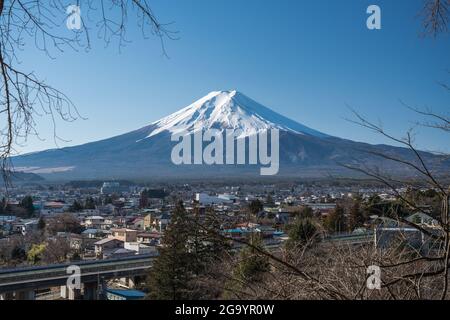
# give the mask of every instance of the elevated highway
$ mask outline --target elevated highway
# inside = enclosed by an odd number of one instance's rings
[[[68,271],[70,266],[78,266],[80,269],[80,275],[81,283],[85,285],[90,284],[91,288],[93,283],[97,285],[100,280],[106,280],[118,278],[130,278],[144,275],[152,265],[153,260],[157,255],[154,254],[150,255],[141,255],[112,259],[76,262],[44,266],[9,269],[0,270],[0,298],[7,299],[13,294],[16,298],[21,296],[21,293],[26,293],[23,298],[32,297],[34,290],[55,287],[59,286],[64,287],[72,273]]]

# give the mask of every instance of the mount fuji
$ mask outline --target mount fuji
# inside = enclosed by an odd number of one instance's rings
[[[392,161],[387,161],[373,154],[381,152],[406,159],[413,159],[413,154],[406,149],[384,145],[372,145],[339,138],[317,131],[281,115],[251,99],[238,91],[232,91],[214,91],[186,107],[147,126],[131,132],[107,139],[72,147],[53,149],[17,156],[11,159],[16,171],[36,173],[50,180],[83,179],[124,179],[181,178],[246,177],[259,175],[259,165],[174,165],[171,160],[171,152],[176,143],[170,140],[172,135],[183,132],[191,134],[199,130],[216,129],[222,132],[227,129],[239,130],[239,139],[247,139],[251,136],[267,130],[279,129],[279,152],[280,156],[279,177],[306,177],[319,178],[335,174],[341,176],[351,176],[355,173],[345,168],[341,164],[357,164],[372,165],[384,170],[404,175],[413,174]],[[432,166],[436,166],[440,163],[441,157],[428,153],[423,153]]]
[[[283,131],[320,137],[327,137],[327,135],[309,128],[299,123],[289,119],[281,115],[258,103],[238,91],[214,91],[190,105],[171,115],[153,123],[156,127],[148,137],[154,136],[162,132],[167,131],[173,134],[182,131],[195,132],[196,130],[221,129],[239,129],[244,133],[239,137],[247,137],[266,130],[275,129]]]

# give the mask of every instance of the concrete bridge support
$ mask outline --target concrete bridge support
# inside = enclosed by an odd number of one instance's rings
[[[61,298],[66,299],[68,299],[68,290],[67,286],[61,286],[60,289],[60,294]]]
[[[66,263],[58,266],[57,271],[54,266],[48,269],[40,267],[23,269],[19,268],[15,271],[9,272],[0,271],[1,276],[0,281],[0,300],[27,299],[37,299],[42,300],[46,298],[55,299],[59,296],[64,299],[76,300],[81,298],[83,284],[80,289],[70,289],[66,284],[66,279],[68,279],[67,268],[71,266]],[[126,278],[126,285],[132,288],[142,280],[149,269],[151,268],[153,260],[157,255],[142,255],[117,259],[94,261],[86,261],[81,267],[81,272],[85,269],[89,271],[88,275],[84,273],[80,283],[87,282],[99,283],[99,289],[96,285],[86,284],[84,295],[88,298],[103,298],[104,290],[106,287],[106,282],[115,279]],[[61,291],[47,294],[43,292],[36,295],[36,291],[48,288],[54,288],[58,287]],[[30,278],[29,274],[35,272],[40,277]],[[109,268],[104,268],[106,264]]]
[[[81,297],[81,289],[70,289],[69,287],[69,291],[68,298],[70,300],[79,300]]]
[[[98,283],[96,282],[92,282],[88,283],[84,283],[83,298],[85,300],[97,300],[98,298]]]
[[[131,289],[135,288],[137,282],[135,281],[138,280],[134,277],[122,277],[124,278],[120,278],[120,283],[124,286],[129,287],[127,288]]]
[[[135,287],[135,279],[133,277],[129,277],[131,278],[128,278],[128,286],[130,289],[134,289]]]
[[[14,298],[14,292],[4,292],[6,293],[1,293],[0,296],[0,301],[3,300],[13,300]]]
[[[66,286],[61,286],[60,289],[60,294],[61,298],[71,300],[79,300],[81,296],[81,289],[73,289]]]
[[[15,292],[15,300],[35,300],[35,291],[33,290],[21,290],[23,291],[19,291]]]

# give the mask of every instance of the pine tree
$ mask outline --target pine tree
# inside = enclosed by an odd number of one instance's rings
[[[92,197],[88,197],[87,199],[86,197],[84,208],[87,209],[95,209],[96,207],[96,205],[94,199]]]
[[[46,223],[43,217],[41,216],[38,221],[38,230],[41,230],[39,231],[44,232],[46,227]]]
[[[294,222],[289,228],[288,234],[289,238],[286,244],[288,248],[289,247],[294,247],[298,245],[312,244],[312,243],[316,242],[320,239],[319,232],[317,225],[309,218],[297,218]]]
[[[26,196],[21,200],[20,207],[21,207],[24,209],[25,209],[27,216],[30,217],[32,216],[35,210],[33,203],[33,200],[31,196]]]
[[[177,205],[171,217],[171,222],[166,230],[162,240],[162,246],[156,259],[148,276],[149,299],[164,299],[171,300],[190,299],[189,283],[193,277],[192,268],[192,257],[189,252],[187,245],[189,238],[189,226],[188,217],[181,200]]]
[[[345,212],[343,207],[339,205],[337,205],[333,211],[326,217],[324,223],[324,227],[330,232],[341,232],[345,230]]]
[[[220,233],[220,221],[214,212],[214,210],[209,208],[204,216],[201,216],[197,214],[189,219],[190,223],[189,246],[189,250],[192,256],[193,262],[193,271],[197,276],[203,274],[211,264],[220,259],[226,251],[230,249],[230,246],[228,242]]]
[[[104,199],[103,201],[103,205],[105,205],[112,204],[113,200],[111,196],[107,195]]]
[[[298,212],[299,218],[312,218],[314,216],[314,212],[312,208],[308,206],[305,206]]]
[[[149,199],[146,192],[145,193],[145,189],[144,191],[142,191],[140,195],[139,206],[142,209],[147,208],[149,204]]]
[[[250,246],[243,248],[240,253],[240,262],[235,269],[233,273],[234,277],[238,279],[240,283],[248,283],[261,281],[265,273],[266,273],[270,270],[270,266],[268,258],[259,252],[256,248],[260,250],[264,250],[262,243],[261,237],[257,234],[252,234],[249,240]]]
[[[348,225],[349,231],[352,231],[357,228],[362,226],[365,222],[365,216],[363,211],[361,207],[361,200],[359,199],[355,199],[349,213],[349,221]]]
[[[83,206],[84,205],[80,204],[76,199],[70,207],[69,210],[72,212],[78,212],[83,210]]]
[[[271,194],[269,193],[266,198],[266,204],[269,206],[274,206],[275,204],[275,203]]]
[[[258,198],[257,200],[253,200],[249,205],[249,211],[254,215],[255,215],[261,211],[263,210],[263,204]]]
[[[245,291],[249,285],[260,282],[262,282],[264,277],[270,270],[269,258],[260,252],[264,250],[264,249],[260,235],[252,233],[248,241],[249,245],[241,249],[238,256],[238,263],[231,272],[232,278],[225,283],[225,290],[222,298],[227,299],[237,299],[232,293]],[[236,296],[240,299],[240,294]]]
[[[4,197],[3,197],[1,201],[0,202],[0,214],[5,214],[6,212],[6,201]]]

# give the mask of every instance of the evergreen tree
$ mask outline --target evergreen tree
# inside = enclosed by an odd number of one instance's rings
[[[24,210],[25,208],[26,214],[29,218],[30,217],[32,216],[35,210],[33,203],[33,200],[31,196],[26,196],[21,200],[20,205]]]
[[[11,251],[11,260],[17,263],[23,262],[27,257],[27,256],[26,252],[24,248],[18,244],[16,244]]]
[[[257,234],[252,234],[249,240],[250,246],[243,248],[240,253],[240,262],[235,269],[233,273],[234,277],[239,280],[240,283],[248,283],[261,281],[265,273],[266,273],[270,270],[270,266],[268,258],[255,249],[264,250],[262,243],[261,237]]]
[[[104,205],[111,204],[112,204],[113,200],[111,196],[108,195],[104,198],[103,203]]]
[[[94,199],[92,197],[88,197],[87,199],[86,197],[84,208],[87,209],[95,209],[96,207],[96,205]]]
[[[348,227],[349,231],[353,231],[355,229],[364,225],[366,219],[365,218],[364,212],[361,207],[361,200],[359,199],[355,199],[350,210],[349,217]]]
[[[159,251],[159,256],[156,258],[148,277],[149,299],[164,299],[171,300],[190,299],[189,284],[193,276],[192,267],[192,257],[189,252],[187,245],[189,238],[189,226],[188,217],[181,200],[177,205],[171,217],[171,221],[163,236],[162,242],[162,246]]]
[[[0,214],[5,214],[6,212],[6,201],[4,197],[3,197],[1,201],[0,202]]]
[[[234,292],[241,292],[246,290],[249,285],[263,281],[264,277],[270,270],[269,258],[260,252],[260,250],[264,250],[260,236],[257,234],[252,234],[249,239],[249,245],[241,249],[238,257],[239,261],[232,271],[232,278],[225,283],[225,289],[223,298],[228,299],[234,299],[237,298],[230,293]]]
[[[38,230],[41,230],[39,231],[44,232],[46,227],[46,223],[43,217],[41,216],[38,221]]]
[[[189,251],[191,253],[193,262],[192,263],[194,274],[198,276],[204,273],[210,265],[221,258],[226,251],[230,249],[230,246],[226,239],[220,234],[220,221],[213,209],[209,208],[204,216],[196,215],[190,218]]]
[[[145,190],[141,192],[140,196],[139,207],[142,209],[147,208],[149,204],[149,199]]]
[[[312,208],[308,206],[304,206],[299,212],[298,214],[300,218],[312,218],[314,215],[313,209]]]
[[[333,211],[326,217],[324,223],[324,227],[330,232],[341,232],[345,230],[345,212],[343,207],[339,205],[337,205]]]
[[[263,210],[263,203],[258,199],[251,201],[249,205],[249,210],[253,215],[257,215],[256,214]]]
[[[275,204],[275,203],[271,194],[269,193],[266,198],[266,204],[269,206],[274,206]]]
[[[404,217],[412,213],[405,207],[404,202],[398,201],[384,201],[377,195],[376,195],[369,198],[365,206],[364,210],[368,216],[373,215],[383,216],[390,217],[395,219],[398,217]]]
[[[297,218],[294,222],[289,228],[288,234],[289,238],[286,244],[289,247],[294,247],[298,245],[312,244],[313,243],[319,241],[320,238],[318,226],[309,218]]]
[[[71,206],[70,206],[69,210],[72,212],[78,212],[83,210],[83,205],[76,200],[75,200]]]

